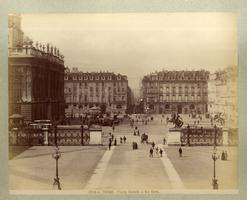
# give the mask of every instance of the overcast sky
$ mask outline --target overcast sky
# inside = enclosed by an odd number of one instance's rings
[[[61,53],[65,55],[65,65],[71,67],[77,67],[83,71],[110,71],[127,75],[132,89],[139,88],[141,78],[146,74],[164,69],[186,70],[187,69],[206,69],[210,71],[232,65],[236,65],[237,61],[237,15],[232,13],[163,13],[149,14],[151,13],[129,14],[66,14],[22,15],[22,29],[25,35],[29,36],[32,40],[41,42],[45,44],[50,43],[59,48]]]

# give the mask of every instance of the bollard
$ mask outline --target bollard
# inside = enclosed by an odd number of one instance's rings
[[[44,143],[42,143],[46,146],[48,146],[48,128],[42,128],[43,136],[44,134],[44,140],[43,138]]]

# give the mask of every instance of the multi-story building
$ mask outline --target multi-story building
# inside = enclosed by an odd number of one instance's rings
[[[102,113],[120,113],[124,114],[127,110],[128,90],[128,83],[127,76],[108,72],[82,72],[75,68],[72,69],[66,68],[66,72],[64,77],[65,85],[64,91],[65,95],[66,109],[65,111],[68,116],[82,114],[90,112],[90,108],[95,107],[100,109]]]
[[[211,112],[211,115],[215,115],[221,113],[224,118],[225,118],[226,122],[225,126],[227,127],[236,128],[237,126],[237,67],[235,66],[230,66],[224,69],[220,70],[219,70],[214,73],[210,74],[210,77],[208,83],[208,90],[209,88],[208,97],[209,99],[208,104],[208,108],[210,114]]]
[[[207,112],[207,102],[208,98],[207,89],[207,83],[209,72],[202,70],[198,71],[163,71],[152,73],[143,77],[141,90],[142,94],[142,99],[144,103],[144,111],[147,113],[169,113],[173,112],[184,113],[190,113],[192,112],[203,113]]]
[[[11,36],[9,42],[10,46],[8,50],[9,88],[9,116],[16,113],[21,114],[26,122],[30,122],[34,120],[44,119],[57,120],[64,117],[64,63],[63,56],[60,54],[58,49],[49,45],[43,45],[36,43],[34,48],[32,40],[23,41],[19,41],[17,45],[12,45],[19,39]],[[10,21],[13,27],[19,27],[16,29],[21,30],[20,23],[20,16],[12,17]]]

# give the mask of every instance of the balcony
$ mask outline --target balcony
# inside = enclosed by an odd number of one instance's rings
[[[22,47],[8,48],[8,55],[10,58],[23,57],[34,57],[49,60],[50,62],[54,62],[60,64],[60,65],[64,65],[64,57],[60,55],[55,55],[51,53],[48,53],[44,51],[37,49],[32,46],[30,47]]]

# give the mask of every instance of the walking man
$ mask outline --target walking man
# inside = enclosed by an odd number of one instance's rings
[[[180,146],[179,151],[179,156],[182,157],[182,148]]]
[[[122,145],[122,142],[123,138],[121,136],[120,138],[120,142]]]
[[[160,157],[162,157],[163,150],[160,148],[159,154],[160,152]]]
[[[117,141],[115,137],[114,142],[114,146],[117,146]]]
[[[150,148],[150,153],[149,157],[153,157],[153,148]]]
[[[111,150],[111,145],[112,141],[110,137],[109,142],[109,150]]]
[[[126,137],[125,136],[123,137],[124,143],[126,143]]]
[[[164,137],[163,142],[164,146],[166,143],[166,138]]]

